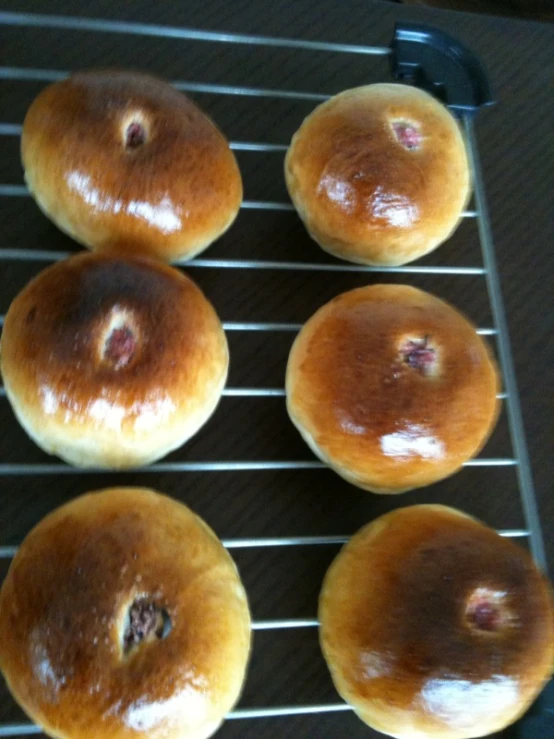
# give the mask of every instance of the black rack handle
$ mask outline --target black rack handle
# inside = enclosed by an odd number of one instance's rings
[[[395,25],[394,35],[390,45],[391,53],[390,57],[392,70],[395,79],[412,84],[428,91],[455,111],[467,114],[475,114],[481,107],[491,105],[493,101],[487,74],[479,59],[466,47],[455,38],[440,30],[430,26],[414,23],[400,22]]]

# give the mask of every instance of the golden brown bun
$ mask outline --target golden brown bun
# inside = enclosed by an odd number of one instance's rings
[[[375,84],[346,91],[321,104],[305,120],[293,138],[285,160],[286,182],[292,201],[311,235],[322,248],[336,256],[353,262],[372,265],[400,265],[415,260],[436,248],[455,230],[470,196],[470,180],[468,160],[462,135],[457,122],[447,109],[427,93],[413,87],[397,84]]]
[[[208,419],[219,401],[227,376],[228,352],[225,335],[217,315],[198,287],[178,270],[153,262],[85,253],[48,267],[17,296],[6,315],[1,341],[1,365],[6,394],[21,425],[41,448],[75,465],[123,468],[150,463],[186,442]]]
[[[246,595],[233,561],[209,527],[187,507],[152,491],[139,488],[117,488],[84,495],[48,515],[26,538],[12,564],[0,592],[0,667],[14,696],[30,717],[55,739],[204,739],[212,735],[240,696],[250,649],[250,618]],[[137,602],[148,603],[163,620],[163,629],[140,640],[137,630],[129,639],[129,613]]]
[[[288,414],[312,450],[336,472],[355,485],[376,493],[396,493],[430,484],[452,474],[479,451],[492,431],[499,412],[499,378],[494,361],[485,343],[468,320],[448,304],[424,291],[401,285],[372,285],[342,294],[318,310],[301,330],[292,347],[288,362],[286,380]]]
[[[325,577],[319,604],[320,642],[336,688],[363,721],[376,730],[400,738],[466,739],[495,733],[518,718],[533,701],[554,669],[554,611],[550,589],[527,553],[486,526],[448,507],[422,505],[395,510],[361,529],[340,552]]]
[[[22,158],[27,184],[41,209],[63,230],[79,242],[97,251],[141,253],[168,261],[191,258],[207,247],[229,227],[237,215],[242,199],[242,184],[237,162],[224,137],[208,117],[191,101],[164,81],[144,74],[119,71],[93,71],[74,74],[68,79],[48,86],[34,101],[25,118],[22,136]]]

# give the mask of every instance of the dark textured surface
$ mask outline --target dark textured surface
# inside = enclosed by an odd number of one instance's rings
[[[553,31],[551,26],[426,10],[367,0],[327,1],[316,6],[309,0],[276,0],[272,3],[211,0],[172,3],[54,0],[3,0],[2,9],[76,15],[350,43],[388,44],[396,18],[429,22],[455,33],[479,55],[489,72],[498,105],[478,115],[477,130],[533,470],[551,566],[554,562],[554,514],[552,445],[553,279],[551,191]],[[392,506],[423,502],[446,502],[473,513],[500,529],[523,526],[514,468],[469,469],[433,487],[397,498],[372,496],[352,488],[327,470],[165,474],[150,473],[1,477],[0,544],[16,545],[34,523],[54,507],[87,490],[117,484],[149,484],[188,503],[224,537],[348,534]],[[155,37],[0,27],[0,65],[67,70],[93,65],[134,66],[174,79],[326,93],[389,77],[384,58],[163,39]],[[248,271],[195,268],[189,272],[206,292],[225,321],[303,321],[323,302],[344,289],[375,281],[409,282],[449,299],[482,326],[492,325],[484,278],[404,275],[391,277],[333,272]],[[286,418],[283,398],[225,398],[212,421],[187,447],[172,454],[174,460],[219,459],[310,459],[309,453]],[[321,657],[315,629],[259,632],[242,707],[328,702],[338,700]],[[315,547],[233,550],[251,598],[255,619],[314,617],[320,581],[338,547]],[[232,229],[204,257],[333,263],[307,237],[293,212],[243,211]],[[310,101],[203,94],[193,95],[232,140],[284,144],[315,103]],[[294,333],[230,332],[231,364],[230,387],[282,387],[286,358]],[[217,736],[223,739],[283,739],[303,737],[362,739],[374,735],[349,713],[228,722]],[[75,250],[73,243],[46,221],[29,198],[0,198],[2,248]],[[247,199],[285,201],[281,153],[238,153]],[[0,462],[52,462],[27,440],[13,418],[4,397],[0,399]],[[467,219],[448,243],[421,263],[466,266],[481,264],[476,223]],[[4,81],[0,81],[0,123],[21,124],[27,106],[45,83]],[[0,263],[0,312],[44,263],[15,261]],[[17,136],[0,137],[0,183],[21,183]],[[505,417],[483,455],[511,456]],[[25,720],[2,686],[0,690],[0,723]],[[0,559],[0,578],[8,562]]]

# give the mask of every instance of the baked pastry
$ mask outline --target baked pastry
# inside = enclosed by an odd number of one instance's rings
[[[286,156],[285,171],[287,186],[294,205],[312,237],[326,251],[348,261],[371,265],[401,265],[415,260],[434,249],[447,239],[457,226],[470,196],[470,179],[468,159],[459,125],[448,110],[427,92],[402,84],[376,84],[345,91],[318,106],[304,121],[294,136]]]
[[[549,586],[526,552],[485,525],[454,509],[433,505],[420,505],[399,509],[377,519],[357,532],[334,560],[325,578],[319,601],[320,642],[336,688],[363,721],[372,728],[399,739],[428,736],[437,739],[465,739],[484,736],[499,731],[517,719],[535,699],[554,668],[554,604]]]
[[[251,628],[247,598],[235,565],[211,529],[187,507],[153,491],[139,488],[117,488],[83,495],[50,514],[29,533],[12,563],[0,592],[0,668],[14,697],[31,718],[55,739],[205,739],[215,732],[240,695],[250,650]]]
[[[225,334],[214,309],[197,286],[179,270],[154,262],[83,253],[47,268],[26,286],[13,302],[6,316],[0,344],[2,375],[7,396],[22,427],[41,448],[75,465],[120,468],[149,464],[184,443],[207,421],[219,401],[226,379],[229,359]]]
[[[145,74],[113,70],[81,72],[45,88],[33,102],[24,120],[21,150],[26,183],[41,209],[63,230],[79,242],[97,251],[139,253],[170,261],[192,258],[225,232],[237,215],[242,199],[242,184],[237,162],[226,140],[210,119],[190,100],[166,82]]]
[[[428,485],[452,474],[481,449],[494,427],[499,411],[499,379],[495,363],[485,343],[468,320],[450,305],[419,289],[401,285],[371,285],[342,294],[319,309],[302,328],[291,349],[286,372],[287,407],[291,419],[315,454],[349,482],[376,493],[399,493],[412,488]]]

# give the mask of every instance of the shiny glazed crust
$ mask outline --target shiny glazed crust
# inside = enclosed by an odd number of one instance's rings
[[[242,199],[242,184],[237,162],[224,137],[208,117],[191,101],[164,81],[140,73],[113,71],[92,71],[74,74],[68,79],[48,86],[33,102],[25,118],[22,136],[22,158],[27,184],[41,209],[63,230],[79,242],[97,251],[139,253],[170,261],[190,258],[207,247],[229,227],[237,215]],[[126,129],[133,121],[144,126],[147,141],[135,148],[126,147]]]
[[[416,288],[400,285],[372,285],[342,294],[318,310],[303,327],[293,345],[288,361],[286,379],[287,407],[291,419],[314,452],[336,472],[355,485],[376,493],[395,493],[430,484],[456,472],[463,463],[478,453],[493,429],[499,412],[499,381],[496,366],[485,343],[468,320],[445,302]],[[401,349],[412,340],[428,342],[435,350],[436,364],[429,375],[409,365]]]
[[[460,128],[451,113],[430,95],[416,88],[398,84],[376,84],[345,91],[318,106],[305,120],[293,138],[285,160],[286,182],[292,201],[311,235],[322,248],[336,256],[353,262],[374,265],[400,265],[415,260],[439,246],[456,228],[469,198],[471,185],[468,160]],[[417,150],[409,150],[395,138],[393,124],[404,122],[417,126],[422,142]]]
[[[7,396],[20,423],[39,446],[75,465],[123,468],[149,463],[184,443],[205,423],[217,405],[226,380],[229,359],[225,335],[217,315],[198,287],[180,271],[154,262],[84,253],[47,268],[16,297],[7,314],[0,343],[2,373]],[[133,330],[138,345],[135,354],[126,366],[117,366],[105,359],[104,350],[111,328],[122,322]]]
[[[550,588],[525,551],[482,524],[454,510],[443,506],[421,505],[396,510],[363,527],[340,552],[325,576],[319,604],[320,642],[336,688],[363,721],[376,730],[398,738],[431,737],[438,739],[465,739],[494,733],[517,719],[533,701],[552,672],[554,661],[554,610]],[[508,617],[497,632],[472,629],[465,614],[469,597],[484,588],[499,595]]]
[[[83,495],[49,515],[28,535],[14,560],[0,592],[0,667],[14,696],[30,717],[56,739],[205,739],[213,734],[240,695],[250,649],[250,616],[245,592],[231,557],[205,523],[182,504],[143,488],[119,488]],[[172,623],[167,638],[141,642],[131,654],[122,647],[126,614],[132,601],[144,595],[166,611]]]

